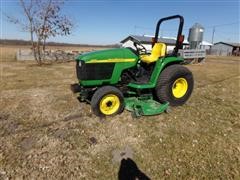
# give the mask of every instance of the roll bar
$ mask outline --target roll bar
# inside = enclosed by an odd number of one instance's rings
[[[177,15],[173,15],[175,16],[171,16],[160,19],[157,24],[155,34],[153,45],[153,47],[155,43],[158,42],[158,39],[160,27],[161,23],[164,21],[175,19],[179,19],[179,25],[177,37],[176,43],[175,47],[173,51],[173,55],[177,56],[178,50],[181,48],[183,41],[182,30],[183,30],[184,20],[183,16]]]

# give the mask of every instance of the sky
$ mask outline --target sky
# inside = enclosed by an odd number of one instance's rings
[[[211,42],[212,40],[213,29],[215,26],[214,42],[222,41],[229,42],[240,42],[239,32],[240,26],[240,11],[239,0],[155,0],[124,0],[120,1],[114,0],[67,0],[62,9],[62,13],[70,17],[74,23],[74,28],[71,35],[62,37],[51,38],[49,41],[84,44],[102,44],[102,45],[119,43],[124,38],[131,34],[142,35],[153,35],[155,32],[155,27],[158,20],[164,17],[178,14],[184,16],[185,21],[183,34],[187,37],[189,28],[195,23],[199,23],[205,27],[204,40]],[[29,33],[25,32],[18,26],[7,21],[5,14],[24,19],[23,13],[18,0],[0,0],[1,26],[1,39],[20,39],[29,40]],[[170,21],[163,24],[161,28],[160,34],[165,37],[174,37],[177,31],[177,21]]]

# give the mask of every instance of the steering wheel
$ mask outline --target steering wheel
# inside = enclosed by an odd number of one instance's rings
[[[147,54],[147,50],[141,43],[141,42],[135,39],[133,41],[133,45],[134,45],[139,55],[140,53],[140,55],[143,54]]]

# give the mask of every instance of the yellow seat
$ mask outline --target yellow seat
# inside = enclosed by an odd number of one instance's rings
[[[148,64],[156,61],[160,58],[159,57],[165,56],[166,50],[166,44],[162,43],[155,43],[153,49],[152,47],[152,51],[150,55],[141,55],[140,58],[141,56],[141,61],[142,61]]]

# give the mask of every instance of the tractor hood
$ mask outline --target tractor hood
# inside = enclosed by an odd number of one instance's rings
[[[114,49],[111,49],[95,51],[86,53],[79,55],[76,59],[76,61],[85,61],[85,63],[108,63],[127,62],[133,62],[137,60],[138,58],[137,54],[134,53],[134,51],[128,48],[118,48]]]

